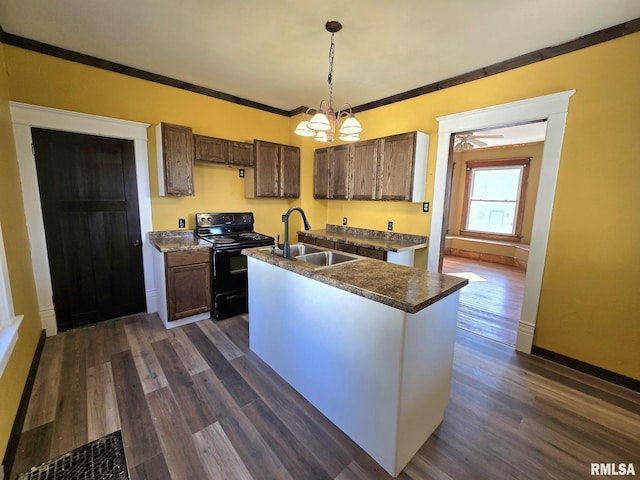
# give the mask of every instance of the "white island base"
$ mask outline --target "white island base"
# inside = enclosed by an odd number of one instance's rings
[[[253,258],[248,258],[249,284],[249,330],[250,348],[272,368],[393,476],[398,475],[443,419],[445,407],[449,401],[459,297],[459,290],[413,314],[383,304]]]

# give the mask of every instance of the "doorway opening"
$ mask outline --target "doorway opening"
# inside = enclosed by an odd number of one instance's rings
[[[458,327],[510,346],[515,346],[524,292],[524,285],[547,122],[539,121],[524,124],[452,134],[452,147],[449,158],[445,216],[443,224],[445,240],[441,247],[443,255],[441,271],[468,279],[470,284],[461,291]]]
[[[539,187],[537,196],[530,250],[525,280],[524,295],[515,348],[520,352],[530,353],[532,348],[548,242],[550,225],[564,134],[570,99],[576,90],[569,90],[561,92],[439,117],[438,139],[434,177],[432,215],[429,236],[427,268],[432,271],[438,271],[440,267],[442,247],[445,237],[443,229],[448,160],[452,147],[451,138],[452,133],[491,128],[504,125],[512,125],[543,120],[547,121],[546,138],[544,144]]]

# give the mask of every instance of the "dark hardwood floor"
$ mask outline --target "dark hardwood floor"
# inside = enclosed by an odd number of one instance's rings
[[[131,480],[198,479],[260,480],[267,479],[327,479],[350,480],[391,478],[365,453],[318,412],[248,349],[248,320],[246,315],[218,322],[208,320],[166,331],[155,314],[124,318],[60,334],[46,340],[11,478],[21,471],[121,428]],[[458,328],[450,402],[444,420],[399,477],[405,480],[430,479],[583,479],[589,477],[591,462],[633,463],[640,470],[640,394],[517,351]]]
[[[445,255],[443,263],[442,273],[459,274],[470,280],[468,285],[462,289],[460,297],[460,307],[458,313],[458,327],[510,346],[515,345],[524,292],[525,271],[516,267],[450,255]]]

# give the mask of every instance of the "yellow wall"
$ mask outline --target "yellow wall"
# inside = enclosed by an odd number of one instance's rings
[[[429,159],[436,161],[437,117],[576,88],[571,102],[562,154],[534,344],[538,346],[638,379],[640,368],[637,355],[640,344],[638,276],[640,272],[640,254],[636,246],[640,233],[636,207],[640,205],[639,164],[633,152],[635,133],[640,122],[640,62],[632,62],[640,48],[639,33],[497,75],[358,114],[365,129],[363,140],[417,129],[431,135]],[[244,141],[257,138],[302,146],[302,196],[298,201],[245,199],[237,170],[218,167],[196,167],[196,194],[195,198],[158,198],[154,160],[150,162],[154,230],[175,229],[178,216],[186,216],[193,228],[193,213],[202,210],[250,210],[256,212],[256,229],[274,235],[283,232],[279,217],[288,207],[299,204],[304,207],[314,228],[349,217],[349,225],[366,228],[385,229],[388,220],[394,221],[396,231],[428,235],[431,215],[422,213],[420,204],[376,202],[315,201],[312,192],[314,141],[293,136],[292,131],[299,118],[290,119],[136,79],[80,65],[12,47],[5,47],[12,100],[150,123],[164,121],[193,126],[195,132]],[[434,165],[428,169],[427,190],[431,197],[434,181]],[[152,135],[149,144],[152,159],[155,153]]]
[[[9,94],[4,56],[5,46],[0,43],[0,223],[2,227],[13,302],[16,315],[25,315],[19,331],[19,338],[11,357],[0,380],[0,459],[4,456],[11,430],[41,329],[38,313],[35,285],[31,267],[31,259],[28,246],[28,239],[18,167],[8,104]]]
[[[449,218],[448,235],[459,235],[460,232],[465,183],[467,174],[465,162],[477,160],[490,160],[531,157],[525,203],[525,209],[523,213],[522,238],[520,243],[529,245],[531,238],[533,219],[542,158],[543,143],[532,143],[534,144],[481,149],[454,153],[455,170],[452,183],[451,202],[451,208]]]

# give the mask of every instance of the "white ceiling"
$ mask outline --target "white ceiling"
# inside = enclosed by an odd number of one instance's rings
[[[0,25],[5,32],[198,85],[285,110],[292,110],[300,106],[316,106],[327,94],[327,76],[330,35],[324,28],[326,20],[339,20],[344,29],[335,35],[334,98],[336,104],[347,102],[357,106],[426,85],[546,47],[560,44],[590,33],[640,17],[640,0],[326,0],[319,2],[292,0],[107,0],[0,0]]]

